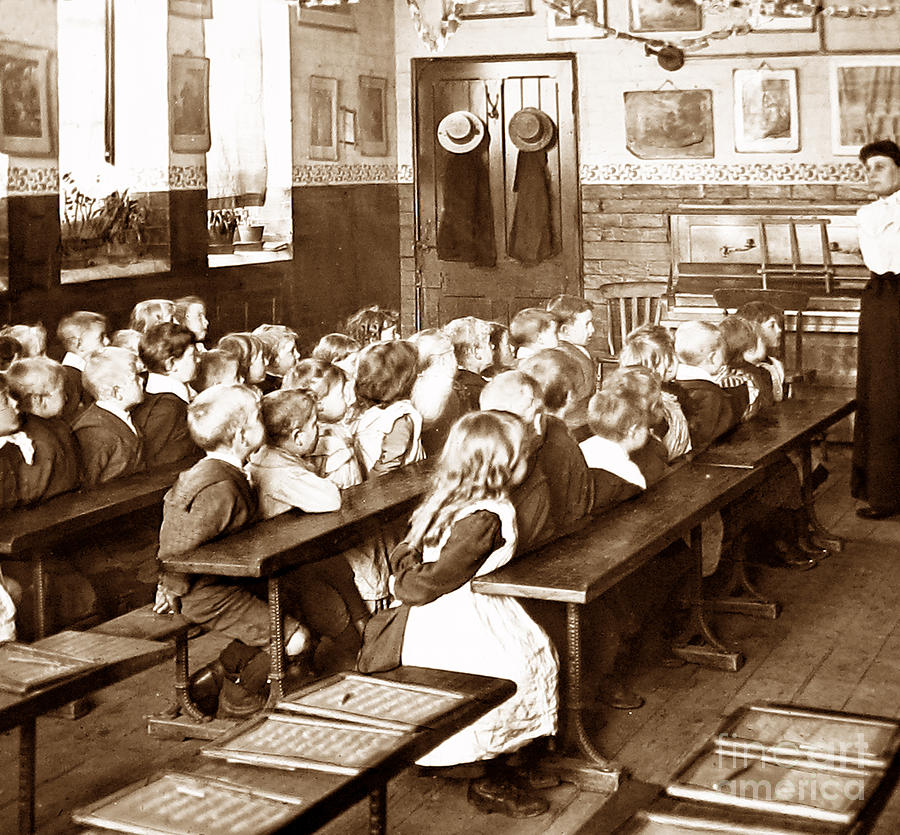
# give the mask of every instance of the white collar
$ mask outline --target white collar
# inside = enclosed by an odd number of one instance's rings
[[[715,383],[717,382],[708,372],[701,368],[681,362],[679,362],[675,378],[676,381],[683,381],[704,380]]]
[[[205,457],[209,459],[213,459],[222,461],[231,465],[242,471],[244,470],[244,464],[237,455],[229,451],[208,451]]]
[[[20,430],[11,434],[0,436],[0,449],[9,444],[18,447],[27,465],[32,465],[34,460],[34,446],[32,441],[25,432]]]
[[[121,407],[118,402],[114,401],[96,400],[96,405],[101,408],[112,414],[124,422],[135,435],[139,435],[132,421],[130,413]]]
[[[605,470],[641,488],[646,490],[646,480],[640,469],[630,458],[620,445],[614,441],[598,436],[593,436],[584,441],[579,445],[589,468]]]
[[[80,356],[72,352],[67,352],[63,359],[61,365],[71,367],[83,372],[86,365],[86,360]]]
[[[181,381],[167,375],[149,372],[145,388],[145,393],[150,394],[172,393],[181,399],[186,403],[190,403],[194,394],[192,389],[187,385]]]

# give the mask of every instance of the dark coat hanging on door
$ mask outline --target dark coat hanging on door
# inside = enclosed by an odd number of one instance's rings
[[[554,256],[559,250],[559,243],[554,238],[551,208],[549,175],[545,150],[537,151],[519,151],[513,189],[517,196],[509,243],[509,256],[526,264],[535,264]]]
[[[479,266],[495,266],[496,254],[489,171],[483,144],[472,151],[464,154],[444,153],[445,161],[442,176],[443,209],[439,219],[437,238],[437,253],[440,260],[466,262]]]

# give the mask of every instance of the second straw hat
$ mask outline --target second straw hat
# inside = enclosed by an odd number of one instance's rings
[[[459,110],[446,115],[439,124],[437,130],[438,143],[449,152],[459,154],[467,153],[475,149],[481,142],[484,136],[485,130],[484,124],[478,116],[469,111]]]
[[[511,117],[508,128],[511,141],[519,150],[528,151],[540,151],[547,147],[552,141],[554,132],[554,125],[550,116],[540,109],[532,107],[527,107],[518,111]]]

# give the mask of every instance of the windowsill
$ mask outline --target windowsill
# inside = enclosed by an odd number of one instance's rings
[[[226,253],[208,254],[208,265],[210,269],[233,266],[268,263],[280,261],[289,261],[293,258],[292,247],[284,250],[275,251],[263,250],[239,251],[232,253]]]
[[[167,272],[171,269],[169,259],[145,259],[134,263],[123,265],[109,263],[80,268],[62,268],[60,272],[60,284],[83,283],[96,280],[110,279]]]

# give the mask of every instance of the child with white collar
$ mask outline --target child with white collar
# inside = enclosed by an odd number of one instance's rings
[[[510,323],[510,334],[512,342],[516,345],[516,358],[520,360],[528,357],[542,349],[557,347],[559,342],[558,333],[558,318],[551,312],[538,308],[525,308],[516,313]]]
[[[66,315],[60,321],[57,328],[57,337],[66,351],[62,361],[65,377],[66,401],[62,416],[70,424],[78,412],[89,405],[90,399],[85,396],[82,375],[88,357],[96,351],[108,345],[108,319],[97,312],[79,310]]]

